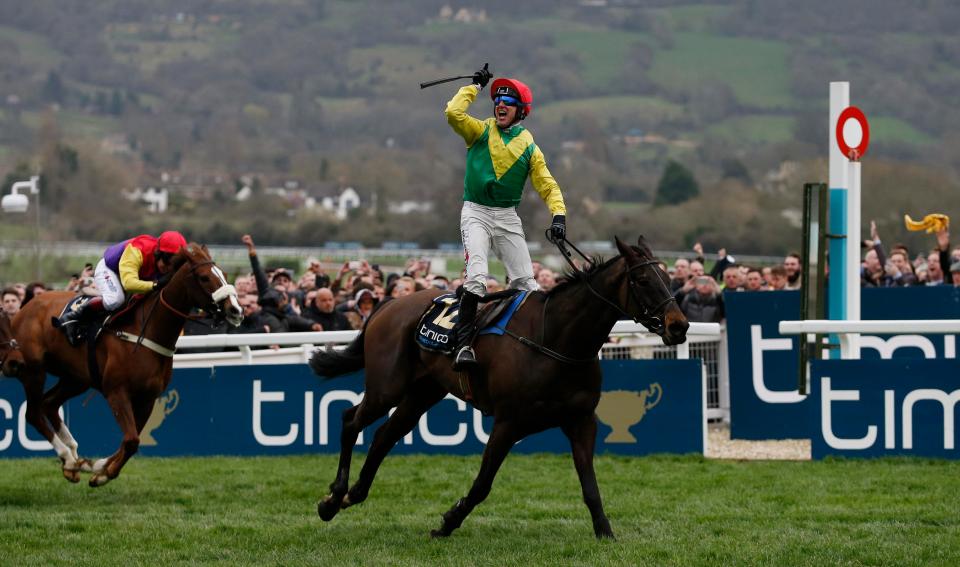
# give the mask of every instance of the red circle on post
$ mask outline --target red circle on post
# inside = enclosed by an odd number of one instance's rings
[[[863,112],[858,108],[854,106],[849,106],[841,112],[838,118],[836,126],[836,139],[841,153],[851,161],[859,161],[866,152],[869,144],[869,126],[866,118]],[[843,131],[845,125],[849,119],[856,120],[859,124],[862,132],[862,136],[859,144],[854,147],[849,146],[845,140]]]

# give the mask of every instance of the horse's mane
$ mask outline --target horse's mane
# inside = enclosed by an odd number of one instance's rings
[[[575,270],[571,267],[566,268],[554,287],[546,294],[549,296],[574,286],[585,281],[591,276],[604,269],[623,255],[618,255],[608,260],[604,260],[602,256],[596,255],[589,258],[587,267],[580,270]],[[655,259],[649,247],[641,241],[641,246],[633,246],[642,256],[646,256],[651,259]]]
[[[590,256],[588,266],[580,270],[575,270],[571,267],[566,268],[556,284],[547,294],[549,296],[583,282],[592,275],[602,270],[609,264],[618,259],[619,255],[606,261],[600,255]]]

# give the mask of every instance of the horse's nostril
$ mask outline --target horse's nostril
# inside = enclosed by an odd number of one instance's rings
[[[675,335],[684,335],[689,327],[688,323],[681,321],[673,321],[668,327],[670,334]]]

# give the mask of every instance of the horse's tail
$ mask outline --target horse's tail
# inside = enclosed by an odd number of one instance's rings
[[[309,365],[317,375],[328,379],[359,370],[364,368],[364,330],[343,350],[335,350],[331,347],[321,350],[316,350],[310,360]]]

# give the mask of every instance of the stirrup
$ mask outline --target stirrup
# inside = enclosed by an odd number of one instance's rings
[[[454,370],[461,370],[470,367],[475,367],[478,363],[476,359],[475,354],[471,346],[468,344],[459,350],[452,365]]]

